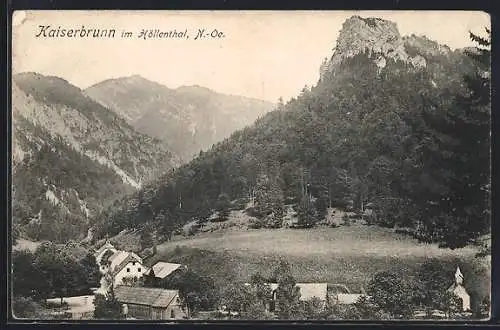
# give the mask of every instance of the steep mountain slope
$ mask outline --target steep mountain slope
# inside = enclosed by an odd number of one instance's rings
[[[483,194],[489,155],[487,148],[477,148],[477,154],[464,150],[467,142],[455,128],[476,133],[481,146],[488,146],[489,103],[485,99],[480,110],[473,109],[475,93],[464,75],[475,75],[480,67],[461,50],[454,51],[424,37],[401,37],[394,23],[374,18],[365,19],[355,16],[345,22],[332,57],[321,68],[321,78],[317,85],[293,99],[280,110],[269,113],[251,126],[237,132],[185,165],[104,212],[101,216],[102,232],[115,233],[124,228],[137,226],[153,218],[167,235],[180,225],[195,219],[203,223],[216,211],[227,214],[227,209],[237,207],[228,202],[245,198],[253,203],[252,213],[261,220],[254,227],[276,228],[282,226],[286,203],[294,206],[302,227],[312,227],[324,217],[328,206],[352,207],[361,213],[368,204],[375,212],[371,219],[380,225],[409,227],[421,240],[443,242],[454,247],[469,243],[469,239],[488,230],[488,220],[483,211],[488,210],[487,196]],[[461,180],[477,180],[471,186],[481,201],[475,200],[472,208],[460,203]],[[476,113],[481,114],[477,121],[472,120]],[[459,164],[474,164],[482,166],[463,166]],[[469,172],[471,168],[477,168],[478,173]]]
[[[34,239],[54,239],[62,241],[86,234],[88,223],[103,207],[125,193],[133,191],[146,182],[177,166],[179,162],[165,147],[162,142],[136,132],[120,117],[84,95],[80,89],[57,77],[49,77],[34,73],[22,73],[13,76],[12,103],[12,116],[13,216],[15,225]]]
[[[234,131],[242,128],[273,108],[271,103],[254,99],[237,96],[220,94],[206,88],[198,86],[184,86],[174,90],[136,75],[129,77],[106,80],[90,87],[85,90],[86,94],[98,102],[113,110],[124,118],[139,132],[164,140],[174,152],[189,160],[198,152],[225,138]]]

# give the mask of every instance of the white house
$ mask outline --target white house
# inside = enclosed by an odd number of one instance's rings
[[[327,299],[328,283],[296,283],[296,287],[299,289],[301,301],[309,301],[313,299],[317,299],[323,303],[326,303]],[[271,291],[271,298],[267,306],[268,311],[273,312],[275,311],[277,303],[277,291],[279,284],[277,283],[268,283],[269,287]],[[245,285],[252,285],[249,283],[245,283]]]
[[[147,267],[143,265],[143,260],[136,254],[132,252],[122,251],[118,250],[107,241],[95,254],[97,262],[98,262],[101,274],[106,276],[110,276],[112,280],[112,284],[115,286],[124,284],[124,279],[127,279],[131,282],[136,281],[149,271]],[[107,287],[101,283],[101,287],[98,293],[103,293],[107,291]]]
[[[448,289],[448,292],[451,292],[462,301],[462,310],[465,311],[469,311],[470,309],[470,296],[467,291],[463,285],[464,276],[463,275],[458,266],[457,269],[455,273],[455,283],[451,285]]]
[[[114,286],[123,285],[126,278],[131,281],[136,281],[150,270],[142,263],[142,259],[134,253],[130,252],[119,251],[116,256],[112,256],[109,261],[110,263],[109,270],[113,276]]]
[[[340,293],[336,295],[336,300],[334,301],[338,304],[345,305],[349,305],[357,303],[362,297],[370,298],[366,294],[358,293],[350,293],[344,294]]]

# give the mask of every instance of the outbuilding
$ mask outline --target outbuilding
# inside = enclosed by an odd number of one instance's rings
[[[168,290],[157,288],[134,287],[126,286],[117,286],[114,290],[114,294],[116,298],[122,305],[123,310],[125,311],[128,318],[132,317],[136,319],[149,320],[169,320],[182,319],[187,316],[181,303],[178,290]]]

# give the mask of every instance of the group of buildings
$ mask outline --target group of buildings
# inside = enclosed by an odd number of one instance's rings
[[[186,317],[186,312],[182,305],[178,290],[169,290],[158,288],[149,288],[136,285],[145,275],[151,275],[158,279],[163,279],[178,271],[185,269],[187,268],[181,264],[169,263],[160,261],[149,267],[144,264],[143,259],[133,252],[117,250],[111,243],[107,242],[95,252],[95,258],[102,276],[99,289],[96,290],[96,294],[101,294],[107,296],[112,288],[115,297],[122,305],[123,311],[127,318],[131,318],[159,320],[170,320],[182,319]]]
[[[95,257],[102,276],[100,283],[100,287],[95,290],[95,294],[100,294],[106,296],[113,290],[114,295],[121,305],[124,313],[128,319],[167,320],[177,320],[187,318],[187,312],[183,306],[178,290],[168,290],[160,288],[150,288],[141,286],[140,280],[146,275],[153,276],[160,281],[177,272],[188,269],[184,265],[159,261],[149,267],[144,263],[142,258],[135,253],[116,249],[111,243],[107,242],[95,252]],[[324,303],[328,302],[347,305],[356,303],[362,297],[371,298],[364,293],[352,293],[344,284],[312,283],[296,283],[300,291],[300,300],[305,301],[316,299]],[[64,297],[68,306],[67,314],[74,319],[92,318],[94,309],[94,296]],[[470,311],[470,297],[463,285],[463,275],[457,266],[454,283],[447,289],[460,299],[463,311]],[[269,283],[271,291],[271,296],[266,307],[269,312],[276,312],[278,283]]]
[[[144,263],[142,258],[135,253],[118,249],[108,242],[107,242],[94,253],[101,274],[100,287],[94,290],[94,295],[71,297],[65,297],[62,301],[58,298],[48,301],[53,305],[65,303],[53,314],[59,314],[72,319],[89,319],[93,318],[95,307],[94,300],[96,293],[108,297],[112,289],[115,298],[118,300],[127,319],[172,320],[182,319],[186,317],[185,310],[182,305],[178,290],[169,290],[158,288],[142,287],[140,281],[145,275],[151,275],[160,280],[178,271],[182,270],[187,268],[181,264],[169,263],[160,261],[149,267]]]
[[[318,283],[296,283],[296,286],[299,290],[300,294],[299,301],[309,301],[316,299],[325,306],[328,301],[333,304],[348,305],[356,303],[361,297],[369,298],[369,296],[364,293],[352,293],[346,285],[340,284]],[[267,311],[273,313],[278,309],[277,302],[278,283],[268,283],[271,293],[270,299],[266,305]],[[251,284],[245,282],[245,285],[250,286]]]
[[[351,305],[357,303],[362,297],[368,301],[372,298],[364,292],[360,293],[352,293],[346,285],[340,284],[318,283],[295,283],[299,289],[301,301],[309,301],[315,298],[325,306],[327,302],[340,305]],[[469,312],[471,308],[470,300],[470,296],[463,285],[464,277],[458,266],[455,273],[455,280],[453,284],[448,287],[447,291],[451,293],[460,300],[459,313],[464,312]],[[267,312],[275,312],[277,307],[277,295],[278,283],[268,283],[271,290],[271,298],[266,306]],[[445,313],[441,311],[436,310],[431,312],[433,317],[446,317]],[[428,317],[427,312],[415,311],[415,317],[418,318],[423,313],[422,317]],[[244,284],[250,286],[250,283]]]

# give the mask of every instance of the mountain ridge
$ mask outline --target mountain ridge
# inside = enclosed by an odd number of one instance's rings
[[[81,227],[89,226],[89,221],[108,203],[138,188],[143,184],[178,165],[180,161],[164,146],[163,142],[136,132],[122,119],[112,112],[84,95],[80,89],[62,78],[30,72],[13,75],[12,87],[12,123],[13,217],[17,226],[40,239],[51,235],[50,230],[51,225],[56,225],[52,221],[58,222],[59,233],[63,232],[64,222],[73,223],[75,229],[68,237],[79,238]]]
[[[138,75],[107,80],[93,85],[84,91],[87,95],[119,114],[139,132],[163,140],[174,151],[186,160],[190,159],[198,152],[207,148],[231,134],[234,130],[242,128],[274,107],[272,103],[248,97],[222,94],[198,85],[183,86],[173,89],[156,82],[151,81]]]

